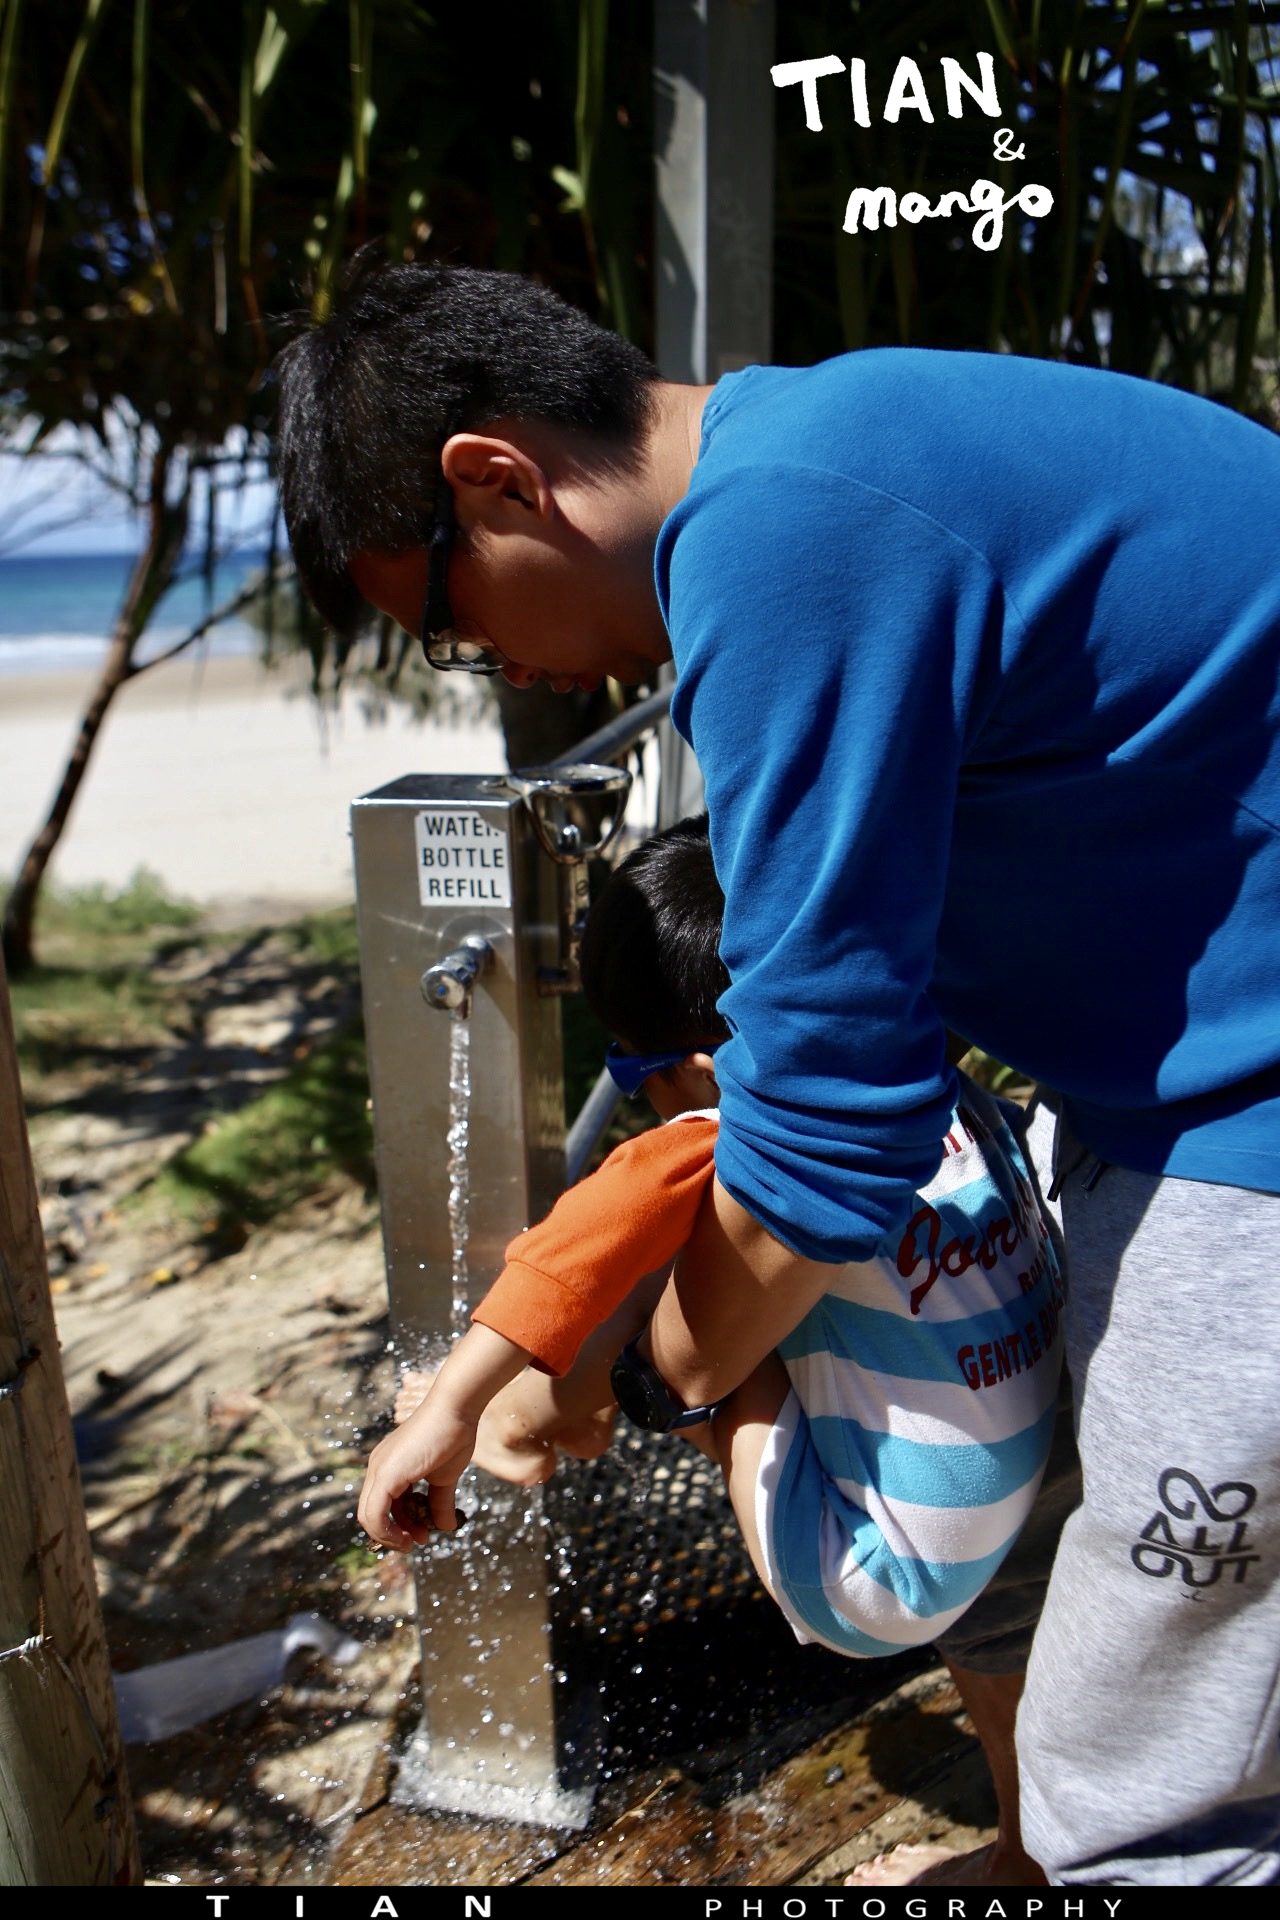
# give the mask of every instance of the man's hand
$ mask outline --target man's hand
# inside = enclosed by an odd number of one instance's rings
[[[445,1397],[428,1395],[413,1416],[378,1444],[371,1455],[356,1514],[362,1527],[377,1544],[403,1552],[425,1542],[433,1530],[454,1531],[462,1518],[456,1507],[456,1483],[473,1458],[477,1426],[450,1407]],[[420,1481],[428,1482],[426,1498],[410,1491]]]
[[[715,1180],[709,1188],[689,1240],[662,1295],[640,1349],[647,1350],[662,1377],[687,1407],[718,1401],[742,1383],[828,1289],[837,1267],[802,1257],[782,1245]]]

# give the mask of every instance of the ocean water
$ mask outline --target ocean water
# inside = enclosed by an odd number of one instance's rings
[[[36,672],[85,671],[105,658],[110,631],[133,565],[131,555],[60,555],[0,557],[0,676]],[[139,645],[137,658],[146,660],[178,641],[213,608],[233,595],[251,573],[265,565],[265,557],[256,551],[229,555],[218,567],[210,601],[196,562],[161,601]],[[222,622],[195,646],[215,655],[256,653],[261,643],[257,632],[241,619]]]

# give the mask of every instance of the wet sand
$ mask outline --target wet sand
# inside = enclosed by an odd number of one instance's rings
[[[340,711],[321,713],[307,693],[305,668],[297,664],[271,672],[249,657],[219,657],[200,663],[182,659],[147,672],[121,692],[109,714],[51,870],[55,883],[125,885],[141,866],[151,870],[172,894],[210,905],[270,904],[286,910],[341,903],[352,898],[348,813],[350,800],[408,772],[499,772],[505,764],[497,718],[417,723],[393,708],[382,721],[367,720],[359,692],[346,692]],[[71,672],[0,676],[0,877],[12,876],[51,801],[93,683],[93,675]]]

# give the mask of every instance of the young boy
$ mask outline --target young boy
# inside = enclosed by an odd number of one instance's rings
[[[883,1655],[932,1640],[962,1614],[997,1569],[1028,1513],[1049,1451],[1058,1382],[1060,1290],[1056,1260],[1017,1145],[998,1103],[965,1078],[937,1170],[907,1225],[864,1263],[831,1268],[831,1287],[774,1355],[687,1434],[720,1465],[755,1568],[798,1636],[855,1656]],[[625,1143],[507,1250],[507,1264],[414,1411],[373,1452],[359,1504],[359,1521],[380,1544],[402,1549],[455,1522],[455,1483],[472,1459],[504,1478],[530,1482],[553,1472],[556,1446],[580,1455],[604,1450],[613,1420],[610,1363],[643,1328],[673,1258],[686,1241],[712,1176],[717,1125],[714,1050],[727,1031],[716,1002],[729,983],[717,950],[723,906],[703,816],[653,837],[618,867],[591,913],[582,954],[583,988],[596,1016],[617,1036],[608,1063],[626,1092],[644,1090],[666,1124]],[[427,1481],[430,1521],[410,1489]]]

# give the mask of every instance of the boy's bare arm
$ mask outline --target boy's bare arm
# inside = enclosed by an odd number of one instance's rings
[[[487,1327],[474,1324],[452,1349],[425,1399],[407,1421],[379,1443],[372,1453],[359,1500],[358,1519],[365,1531],[379,1544],[403,1551],[425,1540],[433,1528],[454,1531],[456,1484],[473,1457],[479,1420],[492,1398],[528,1364],[528,1353]],[[419,1480],[428,1483],[429,1521],[404,1498]]]
[[[529,1367],[495,1398],[481,1424],[476,1448],[476,1463],[498,1477],[526,1484],[547,1479],[554,1470],[556,1448],[577,1458],[595,1457],[607,1449],[616,1411],[610,1379],[611,1366],[621,1348],[645,1327],[668,1276],[665,1268],[640,1280],[613,1314],[586,1338],[572,1367],[562,1376],[552,1376]],[[537,1470],[536,1449],[545,1451],[541,1470]]]
[[[738,1387],[792,1329],[830,1286],[833,1267],[796,1254],[781,1244],[715,1180],[709,1188],[691,1234],[652,1318],[648,1338],[651,1356],[661,1376],[688,1407],[713,1402]]]
[[[403,1552],[426,1539],[433,1529],[454,1530],[457,1480],[473,1458],[498,1477],[530,1485],[554,1472],[554,1447],[583,1456],[603,1451],[608,1442],[613,1402],[608,1370],[617,1352],[647,1321],[666,1276],[658,1272],[639,1281],[608,1321],[588,1337],[573,1368],[561,1379],[528,1370],[529,1353],[487,1326],[475,1322],[453,1348],[417,1409],[373,1450],[359,1500],[358,1519],[377,1543]],[[429,1519],[406,1496],[419,1481],[427,1482]]]

